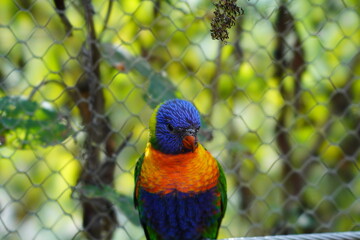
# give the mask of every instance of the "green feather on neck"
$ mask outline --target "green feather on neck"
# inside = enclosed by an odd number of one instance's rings
[[[153,147],[157,149],[156,132],[157,117],[157,113],[159,109],[162,104],[159,104],[154,110],[151,117],[149,121],[149,129],[150,133],[149,137],[150,139],[150,143],[151,143]]]

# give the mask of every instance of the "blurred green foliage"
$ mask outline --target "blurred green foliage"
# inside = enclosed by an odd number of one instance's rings
[[[148,120],[155,104],[166,98],[179,97],[193,101],[200,111],[212,137],[204,138],[204,146],[222,162],[227,173],[229,204],[219,238],[294,232],[298,233],[359,230],[360,212],[359,136],[360,108],[360,68],[359,59],[360,35],[359,0],[333,1],[317,0],[295,1],[283,1],[294,20],[297,35],[293,32],[285,36],[284,61],[290,63],[297,51],[303,50],[304,65],[298,68],[285,67],[281,78],[275,76],[276,68],[275,56],[278,33],[276,23],[280,1],[239,1],[245,12],[229,32],[230,37],[226,46],[210,38],[210,24],[214,6],[210,0],[180,1],[113,1],[93,0],[94,20],[102,56],[100,61],[101,83],[106,105],[104,116],[110,119],[112,132],[119,143],[132,131],[133,136],[117,157],[114,188],[124,203],[129,203],[133,193],[133,173],[136,160],[141,155],[147,141]],[[66,15],[72,25],[72,36],[69,35],[54,8],[53,2],[46,0],[2,0],[0,4],[0,137],[5,136],[15,144],[0,147],[0,239],[81,239],[81,211],[77,197],[72,195],[78,179],[83,159],[81,147],[85,139],[79,110],[71,95],[84,73],[87,34],[81,1],[66,1]],[[131,221],[132,204],[122,204],[118,215],[119,223],[114,239],[140,239],[143,235],[142,229]],[[285,155],[279,143],[280,130],[284,130],[290,149]],[[287,181],[294,173],[300,176],[300,191],[290,192],[297,183]],[[66,125],[59,119],[60,113],[65,113],[69,121]],[[101,194],[116,198],[115,192],[109,191]],[[29,139],[35,143],[22,149]],[[107,16],[109,3],[112,2],[111,14]],[[296,70],[303,72],[298,82]],[[47,81],[58,82],[62,84],[42,84]],[[296,45],[296,37],[300,37],[300,45]],[[279,119],[285,120],[280,128]],[[51,102],[51,108],[43,107]],[[286,172],[287,165],[292,171]]]
[[[0,98],[0,135],[3,140],[3,145],[9,145],[16,148],[22,148],[28,145],[40,145],[47,146],[60,143],[70,135],[71,131],[69,127],[65,123],[61,123],[61,119],[57,112],[50,108],[45,106],[41,106],[36,102],[16,97],[5,96],[5,97]]]
[[[131,223],[135,225],[140,227],[140,221],[139,219],[137,210],[134,208],[129,207],[133,205],[134,205],[132,197],[119,193],[114,190],[114,188],[108,186],[104,186],[100,188],[96,186],[87,186],[83,188],[84,194],[88,197],[105,197],[105,198],[110,200],[113,204],[123,211],[123,212]]]
[[[128,72],[134,69],[144,77],[149,78],[149,84],[148,91],[144,94],[144,98],[151,107],[154,108],[160,103],[168,99],[181,98],[181,96],[176,96],[176,89],[170,80],[163,75],[166,73],[159,73],[154,70],[146,59],[140,57],[136,58],[124,49],[118,48],[110,44],[103,44],[101,47],[102,52],[102,56],[115,68],[119,70]]]

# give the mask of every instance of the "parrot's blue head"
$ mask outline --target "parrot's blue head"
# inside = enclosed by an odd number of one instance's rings
[[[167,154],[176,154],[192,152],[197,148],[198,141],[197,134],[200,127],[200,116],[198,111],[194,105],[189,101],[177,99],[171,99],[157,106],[150,120],[150,142],[155,149]]]

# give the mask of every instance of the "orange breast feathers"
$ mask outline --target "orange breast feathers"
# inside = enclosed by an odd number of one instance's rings
[[[196,193],[205,191],[214,187],[218,184],[219,172],[218,162],[213,158],[211,154],[203,148],[200,143],[194,152],[176,155],[166,154],[160,152],[152,148],[150,143],[148,143],[141,169],[140,178],[138,184],[147,191],[153,193],[160,193],[165,194],[170,193],[175,190],[187,193]]]

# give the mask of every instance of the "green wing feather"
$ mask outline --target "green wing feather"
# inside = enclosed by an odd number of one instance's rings
[[[135,171],[135,185],[134,198],[134,202],[135,208],[139,208],[139,213],[140,221],[143,227],[145,233],[146,239],[150,240],[154,240],[158,239],[156,232],[153,229],[149,228],[145,222],[143,222],[141,215],[142,215],[142,211],[141,206],[138,200],[138,190],[139,192],[138,186],[138,182],[141,170],[142,164],[143,163],[145,154],[143,154],[138,160],[136,164]]]
[[[215,239],[217,238],[221,222],[225,214],[227,203],[227,185],[226,181],[225,174],[222,167],[218,161],[217,162],[219,170],[219,178],[217,186],[218,190],[220,193],[220,214],[212,217],[216,218],[216,222],[207,229],[206,230],[203,236],[204,237],[208,239]]]
[[[225,174],[223,169],[219,162],[217,162],[218,164],[220,174],[219,177],[219,181],[218,186],[220,191],[221,199],[221,213],[222,213],[221,217],[222,219],[226,211],[227,203],[227,186]]]
[[[142,154],[142,155],[138,160],[136,164],[135,171],[135,179],[134,177],[135,183],[134,200],[134,205],[136,209],[138,206],[138,201],[137,196],[138,188],[137,183],[138,185],[138,179],[140,174],[141,168],[144,158],[145,154]]]

